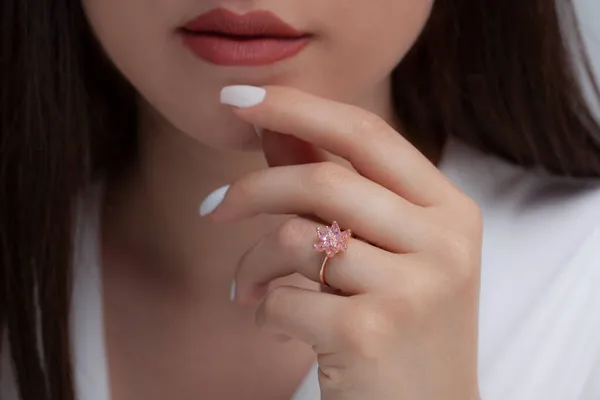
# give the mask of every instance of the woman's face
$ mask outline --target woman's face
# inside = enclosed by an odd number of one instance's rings
[[[191,0],[83,0],[85,10],[94,32],[113,63],[135,87],[152,111],[163,121],[209,145],[221,148],[243,148],[254,134],[252,129],[234,118],[228,109],[219,104],[219,93],[222,86],[236,84],[292,86],[318,95],[367,107],[369,102],[386,92],[387,77],[413,44],[427,20],[434,0]],[[289,24],[282,28],[274,16]]]

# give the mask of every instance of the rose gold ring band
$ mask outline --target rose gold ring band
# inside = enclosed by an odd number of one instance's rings
[[[325,255],[322,260],[319,272],[319,277],[320,283],[324,286],[328,287],[329,286],[326,281],[325,274],[326,266],[328,261],[330,257],[329,256]]]
[[[319,276],[320,283],[324,286],[329,286],[326,281],[326,266],[330,258],[341,252],[345,252],[347,250],[348,242],[352,235],[350,230],[342,231],[336,221],[334,221],[330,227],[317,227],[317,236],[319,241],[313,245],[315,250],[325,253],[320,265]]]

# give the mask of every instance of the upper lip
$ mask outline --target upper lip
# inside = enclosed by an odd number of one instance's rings
[[[282,20],[277,15],[270,11],[262,10],[253,11],[242,15],[237,14],[229,10],[221,8],[217,8],[199,16],[182,27],[184,31],[196,33],[209,33],[236,36],[265,37],[295,38],[307,35],[296,29]]]

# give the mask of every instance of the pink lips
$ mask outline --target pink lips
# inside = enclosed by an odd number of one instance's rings
[[[310,41],[310,35],[299,31],[283,21],[273,13],[269,11],[254,11],[240,16],[226,9],[218,8],[200,16],[187,24],[181,30],[184,44],[197,56],[207,61],[218,65],[239,66],[255,66],[271,64],[293,56],[300,52]]]

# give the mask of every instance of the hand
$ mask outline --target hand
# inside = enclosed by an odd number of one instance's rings
[[[216,221],[233,221],[261,214],[296,214],[275,231],[263,238],[242,257],[236,275],[238,304],[249,304],[260,301],[256,317],[257,324],[267,331],[296,338],[312,346],[318,357],[320,386],[323,400],[396,399],[425,400],[473,400],[478,398],[477,361],[477,336],[482,220],[479,210],[472,200],[458,190],[412,145],[377,116],[359,108],[323,99],[290,88],[266,87],[267,93],[262,103],[248,108],[234,108],[234,113],[245,121],[268,130],[262,140],[266,148],[269,140],[293,140],[314,147],[307,164],[285,166],[285,160],[269,169],[249,174],[231,185],[222,203],[209,217]],[[363,240],[350,239],[347,251],[330,259],[325,270],[326,283],[336,289],[335,293],[280,286],[265,294],[267,285],[272,279],[298,273],[318,283],[322,254],[315,250],[317,220],[329,225],[334,220]],[[350,161],[354,171],[326,160],[322,149]],[[268,159],[285,159],[285,155],[270,153]]]

